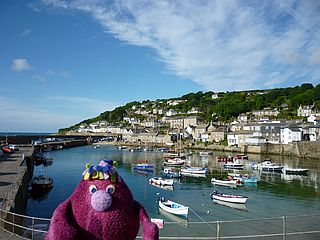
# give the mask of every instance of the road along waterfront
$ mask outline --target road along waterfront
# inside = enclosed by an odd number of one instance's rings
[[[261,181],[257,185],[240,187],[233,189],[213,186],[210,181],[211,177],[222,175],[224,171],[220,163],[216,161],[216,156],[224,153],[215,152],[213,156],[201,157],[198,152],[187,158],[188,164],[194,166],[208,166],[210,176],[202,178],[185,177],[174,183],[174,191],[168,191],[153,186],[148,183],[149,175],[143,175],[133,172],[131,164],[145,159],[157,166],[154,174],[158,175],[162,168],[163,153],[158,151],[146,152],[133,152],[126,150],[118,150],[115,146],[102,145],[98,148],[89,145],[85,146],[49,152],[49,156],[53,158],[53,164],[47,167],[39,166],[35,168],[33,175],[44,174],[54,179],[54,187],[48,195],[39,199],[28,199],[26,214],[32,216],[50,218],[55,208],[72,194],[80,179],[86,163],[95,165],[102,159],[112,159],[118,162],[117,170],[130,188],[136,200],[143,204],[152,218],[160,218],[168,222],[173,220],[159,212],[157,206],[157,193],[165,197],[190,207],[191,211],[186,222],[202,222],[197,224],[189,224],[188,229],[178,225],[170,228],[171,224],[165,224],[165,228],[161,232],[161,236],[184,236],[189,233],[199,237],[213,236],[214,226],[210,227],[203,222],[244,220],[262,218],[276,218],[266,225],[259,223],[255,228],[255,232],[271,233],[276,226],[282,227],[282,216],[312,215],[320,213],[320,197],[319,193],[320,169],[319,162],[315,160],[288,158],[274,158],[273,161],[288,166],[309,168],[309,175],[305,176],[258,172],[251,169],[251,162],[260,161],[265,157],[260,155],[249,155],[249,160],[243,160],[245,172],[257,175]],[[239,209],[213,202],[208,195],[215,189],[230,194],[246,195],[248,199],[244,209]],[[237,232],[235,224],[224,224],[224,231]],[[246,226],[250,227],[253,223],[243,223],[239,226]],[[291,228],[296,225],[299,218],[292,222]],[[224,232],[225,236],[229,232]],[[228,225],[233,227],[229,229]]]

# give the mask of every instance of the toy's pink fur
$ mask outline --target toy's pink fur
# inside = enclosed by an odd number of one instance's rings
[[[116,240],[126,239],[135,239],[138,233],[140,224],[141,223],[143,227],[142,234],[143,239],[153,240],[159,238],[158,226],[151,222],[143,206],[134,200],[131,192],[123,180],[121,182],[113,183],[109,180],[81,180],[71,197],[57,207],[53,215],[48,233],[45,239],[48,240],[86,239]],[[100,190],[105,190],[108,185],[113,184],[115,187],[115,191],[112,195],[112,206],[107,210],[102,212],[94,210],[91,205],[91,194],[88,189],[93,184]]]

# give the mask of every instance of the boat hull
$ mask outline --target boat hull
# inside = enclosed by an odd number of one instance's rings
[[[159,207],[165,211],[170,213],[176,215],[187,217],[188,216],[188,212],[189,208],[178,203],[169,200],[167,201],[163,201],[165,202],[159,201]]]
[[[213,193],[210,195],[213,201],[213,199],[217,200],[231,203],[244,204],[246,203],[247,199],[247,197],[240,195],[232,195],[216,193],[217,194]]]
[[[236,185],[241,181],[237,180],[221,180],[213,178],[212,177],[211,182],[212,184],[217,185],[232,187],[236,187]]]
[[[149,183],[150,183],[162,186],[172,186],[174,182],[173,183],[173,179],[169,179],[155,178],[151,178],[150,180],[149,178]]]

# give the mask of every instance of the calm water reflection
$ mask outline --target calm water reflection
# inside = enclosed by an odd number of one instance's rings
[[[244,172],[257,175],[261,180],[257,185],[248,185],[232,189],[214,186],[209,182],[212,176],[225,174],[221,163],[216,161],[216,156],[226,154],[217,152],[212,156],[200,157],[199,153],[195,153],[187,159],[189,165],[196,166],[208,166],[210,175],[206,178],[185,177],[174,183],[174,191],[168,191],[153,186],[148,183],[149,176],[134,173],[131,169],[131,164],[145,158],[150,163],[156,164],[157,168],[154,174],[158,174],[162,168],[162,152],[132,152],[125,150],[118,150],[115,146],[102,146],[98,148],[87,146],[50,152],[49,156],[54,159],[53,165],[47,167],[39,166],[35,168],[34,175],[43,174],[54,178],[54,187],[48,195],[41,199],[29,199],[27,206],[27,215],[51,218],[54,208],[72,194],[80,179],[86,163],[95,165],[102,159],[112,159],[118,162],[117,170],[129,186],[134,195],[135,199],[143,204],[151,217],[162,218],[166,221],[173,221],[168,217],[158,212],[156,201],[158,192],[165,197],[181,203],[190,207],[191,211],[188,218],[189,221],[204,221],[227,220],[283,216],[285,215],[320,214],[320,193],[319,188],[320,178],[320,161],[308,159],[301,159],[292,157],[249,155],[249,160],[243,160],[244,166]],[[288,167],[306,168],[310,169],[309,174],[305,176],[270,173],[262,173],[251,169],[252,162],[259,162],[270,157],[272,161]],[[213,189],[226,193],[239,194],[249,196],[245,208],[238,208],[213,202],[209,196]]]

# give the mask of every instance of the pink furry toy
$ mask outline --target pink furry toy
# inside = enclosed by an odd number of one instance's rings
[[[157,226],[151,222],[143,206],[134,200],[131,192],[126,184],[117,173],[113,166],[113,161],[109,160],[102,160],[98,166],[91,166],[87,164],[86,169],[83,174],[83,178],[78,185],[72,195],[55,209],[48,232],[45,238],[47,240],[87,239],[116,240],[122,240],[135,239],[138,233],[140,224],[142,224],[142,239],[159,239],[159,231]]]

